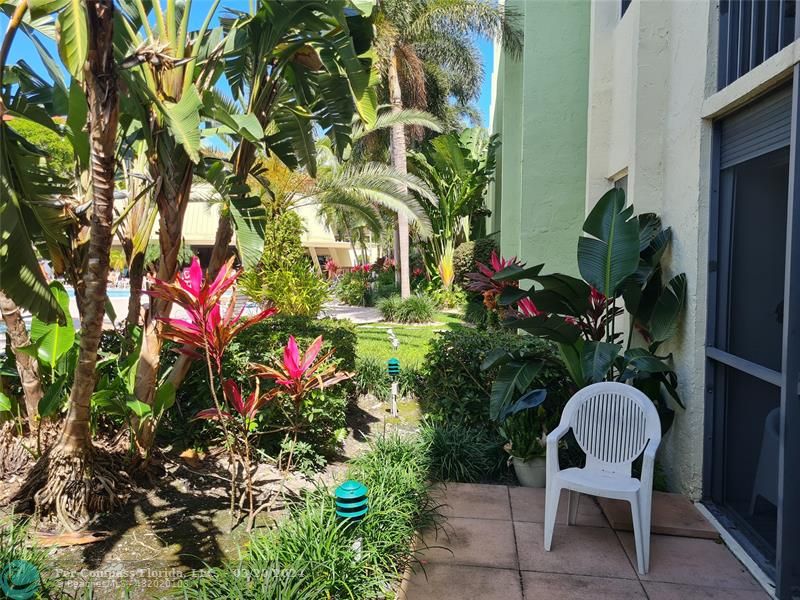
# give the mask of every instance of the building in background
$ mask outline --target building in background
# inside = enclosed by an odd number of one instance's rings
[[[583,222],[586,168],[590,6],[586,1],[529,2],[516,0],[505,3],[520,13],[525,37],[523,56],[518,60],[496,49],[490,122],[491,131],[501,136],[496,179],[488,191],[488,202],[492,215],[487,226],[487,232],[499,232],[500,247],[505,256],[517,256],[530,264],[546,263],[553,271],[576,274],[575,240]]]
[[[800,470],[800,160],[796,140],[800,140],[800,15],[796,0],[642,1],[621,0],[508,2],[524,12],[525,51],[519,62],[497,50],[492,131],[503,134],[497,181],[488,200],[504,254],[517,254],[530,264],[546,262],[548,271],[576,272],[575,244],[583,216],[610,187],[623,187],[638,212],[657,212],[674,233],[668,269],[688,274],[689,292],[681,330],[665,350],[672,352],[686,409],[679,412],[658,456],[672,488],[704,503],[775,586],[778,598],[790,599],[800,584],[800,484],[796,475]]]
[[[327,260],[332,259],[338,267],[347,269],[362,262],[361,248],[353,249],[349,241],[338,239],[325,225],[319,215],[316,207],[310,203],[295,209],[303,222],[305,229],[302,239],[302,243],[316,268],[321,269]],[[193,185],[193,191],[185,213],[183,230],[184,244],[200,257],[202,263],[207,264],[214,244],[219,216],[219,205],[213,202],[213,193],[207,184]],[[371,261],[378,259],[378,245],[370,242],[366,247],[367,258]],[[150,239],[157,244],[158,236],[158,223],[157,220]],[[121,196],[119,200],[119,211],[124,208],[127,196]],[[232,250],[236,242],[234,233]]]

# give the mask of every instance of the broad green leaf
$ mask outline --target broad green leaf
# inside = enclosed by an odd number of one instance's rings
[[[48,287],[40,268],[30,240],[30,236],[22,220],[16,200],[8,197],[14,194],[3,180],[0,184],[0,275],[3,291],[19,306],[28,310],[40,320],[50,322],[65,321],[67,313],[62,310],[57,300]]]
[[[67,319],[63,326],[56,323],[45,323],[35,316],[32,321],[30,334],[32,340],[36,346],[39,360],[49,365],[54,370],[57,363],[72,347],[75,340],[75,328],[71,317]],[[69,294],[60,282],[50,282],[49,287],[64,314],[69,315]]]
[[[88,31],[86,10],[82,0],[69,0],[58,14],[56,22],[59,55],[70,73],[75,79],[83,80],[83,68],[88,54]]]
[[[176,397],[176,390],[174,384],[169,381],[166,381],[159,386],[155,393],[153,407],[153,411],[157,416],[162,414],[174,405]]]
[[[621,349],[621,345],[605,342],[587,341],[583,346],[581,354],[581,370],[585,383],[593,383],[604,381]]]
[[[540,360],[529,360],[524,362],[513,361],[503,366],[492,385],[490,397],[490,418],[496,421],[502,412],[513,400],[517,394],[524,393],[531,384],[536,376],[541,370],[544,362]]]
[[[38,19],[49,15],[52,13],[59,11],[69,4],[70,0],[29,0],[28,4],[30,13],[33,19]]]
[[[529,291],[513,286],[504,287],[499,296],[497,301],[500,306],[509,306],[518,302],[522,299],[530,296]]]
[[[541,271],[545,264],[541,264],[530,267],[525,267],[518,265],[512,264],[500,271],[492,277],[493,280],[502,282],[503,281],[514,281],[531,278],[537,276]]]
[[[589,235],[580,238],[578,245],[578,262],[580,273],[585,280],[609,298],[616,295],[621,284],[636,271],[639,263],[639,228],[638,221],[632,217],[633,207],[625,208],[624,192],[619,189],[613,189],[606,193],[598,202],[586,218],[582,229]]]
[[[686,298],[687,280],[685,274],[680,274],[671,279],[667,284],[656,302],[650,317],[649,329],[654,341],[662,342],[673,336],[677,330],[679,317],[682,311]]]
[[[77,80],[73,79],[70,83],[69,92],[68,111],[66,123],[68,135],[72,144],[75,155],[78,159],[80,165],[83,169],[88,165],[89,155],[89,139],[88,134],[84,129],[87,119],[88,109],[86,97],[81,85]]]
[[[151,414],[152,410],[150,406],[145,403],[138,400],[131,400],[126,402],[126,406],[140,419],[145,417]]]
[[[41,418],[46,418],[58,413],[65,401],[64,387],[66,383],[67,375],[66,373],[58,377],[47,389],[39,402],[38,411]]]
[[[0,391],[0,412],[11,412],[12,405],[11,400],[7,395]]]
[[[481,370],[487,370],[509,361],[513,356],[513,354],[504,348],[496,348],[489,353],[481,363]]]
[[[564,318],[556,315],[541,315],[523,319],[507,321],[504,325],[511,328],[521,329],[533,335],[545,338],[555,342],[571,344],[576,342],[580,334],[578,327],[565,321]]]
[[[582,338],[578,338],[575,342],[570,344],[558,342],[557,345],[564,364],[573,381],[578,388],[583,388],[586,384],[582,369],[581,360],[584,342]]]
[[[163,112],[167,125],[179,144],[183,146],[187,154],[195,164],[200,160],[199,152],[201,141],[200,124],[201,126],[200,111],[202,102],[195,86],[191,84],[184,92],[179,102],[175,103],[169,102],[163,102],[164,108]]]
[[[259,264],[264,248],[264,235],[266,216],[262,202],[257,198],[244,198],[231,201],[230,212],[236,231],[236,241],[243,267],[247,269],[253,269]]]

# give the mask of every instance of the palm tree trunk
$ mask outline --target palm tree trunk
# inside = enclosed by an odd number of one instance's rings
[[[396,243],[400,253],[396,258],[400,276],[401,297],[406,298],[410,296],[409,233],[409,226],[407,216],[398,212],[397,219]],[[390,142],[390,153],[392,165],[403,174],[407,173],[405,129],[403,125],[398,124],[391,127]],[[403,109],[402,98],[397,65],[397,58],[394,50],[392,50],[388,67],[388,84],[391,107],[393,112],[398,112]]]
[[[37,359],[17,349],[30,344],[30,338],[20,313],[20,309],[10,298],[0,291],[0,311],[6,326],[10,341],[11,349],[14,353],[17,369],[23,390],[26,412],[30,431],[34,431],[37,426],[38,405],[43,393],[39,377],[39,367]]]
[[[178,271],[178,257],[182,241],[183,220],[190,195],[193,169],[189,158],[180,150],[183,155],[177,162],[184,167],[176,172],[180,176],[163,185],[156,197],[159,214],[159,236],[160,254],[157,277],[163,281],[173,281]],[[146,404],[152,406],[160,367],[160,355],[163,344],[161,319],[169,317],[172,303],[151,297],[149,308],[146,313],[139,361],[134,389],[137,399]],[[148,455],[154,441],[155,431],[153,418],[135,422],[138,446],[144,457]],[[160,173],[153,173],[154,177],[158,177]]]
[[[123,342],[123,354],[128,354],[132,348],[132,330],[140,324],[141,308],[141,296],[144,274],[144,253],[137,253],[129,263],[129,282],[130,296],[128,302],[128,309],[125,328],[126,330],[126,336]]]
[[[69,401],[69,411],[60,437],[52,449],[37,462],[24,486],[17,495],[17,499],[33,499],[40,514],[55,514],[65,527],[75,530],[86,523],[90,511],[106,510],[115,504],[117,499],[113,492],[114,480],[120,476],[103,468],[94,459],[89,427],[90,400],[96,381],[95,369],[103,322],[112,233],[115,162],[115,147],[118,119],[118,90],[113,52],[113,0],[86,0],[90,45],[84,70],[88,105],[88,117],[91,145],[91,179],[93,198],[87,268],[85,275],[86,292],[81,323],[80,349]]]

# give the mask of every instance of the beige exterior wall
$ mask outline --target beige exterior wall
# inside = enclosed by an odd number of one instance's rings
[[[586,202],[587,210],[620,177],[627,176],[628,197],[638,212],[656,212],[674,232],[668,276],[685,271],[690,282],[686,309],[680,333],[666,350],[674,353],[685,410],[679,409],[673,426],[663,443],[661,456],[671,487],[699,499],[702,484],[706,295],[707,217],[710,171],[711,123],[701,118],[704,99],[713,92],[716,79],[715,53],[710,34],[717,11],[711,2],[695,0],[676,2],[634,1],[621,19],[619,15],[619,2],[595,1],[592,7]]]
[[[361,257],[354,254],[349,243],[345,241],[340,241],[327,229],[319,216],[317,208],[312,205],[305,205],[295,209],[303,221],[306,230],[301,241],[313,258],[324,256],[332,257],[339,267],[350,267],[361,262]],[[213,246],[219,218],[219,205],[208,201],[212,194],[209,187],[201,184],[198,188],[195,196],[190,201],[187,207],[184,219],[183,236],[186,244],[192,246]],[[375,261],[378,257],[378,248],[376,244],[367,244],[367,254],[370,261]],[[158,222],[157,221],[150,239],[158,240]],[[123,211],[126,200],[118,200],[117,211]]]
[[[717,57],[718,3],[701,0],[661,1],[635,0],[621,19],[619,1],[597,0],[592,2],[590,56],[586,197],[586,211],[618,178],[627,175],[628,197],[638,212],[656,212],[673,231],[672,249],[668,258],[669,276],[685,271],[689,284],[687,304],[680,332],[665,350],[673,352],[686,411],[678,409],[674,425],[663,442],[660,457],[671,487],[694,498],[701,497],[704,433],[705,387],[705,350],[707,307],[707,267],[713,119],[726,114],[790,77],[792,65],[800,60],[800,46],[795,42],[726,88],[717,92]]]

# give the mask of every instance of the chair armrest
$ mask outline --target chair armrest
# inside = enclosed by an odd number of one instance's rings
[[[560,423],[547,437],[547,445],[550,446],[553,444],[557,444],[560,439],[568,432],[570,428],[569,424],[565,423]]]
[[[562,423],[546,437],[546,460],[548,479],[560,470],[558,458],[558,441],[569,431],[570,427],[568,423]]]
[[[654,443],[650,440],[644,450],[640,481],[643,489],[652,489],[654,468],[656,453],[658,448],[658,444]]]

